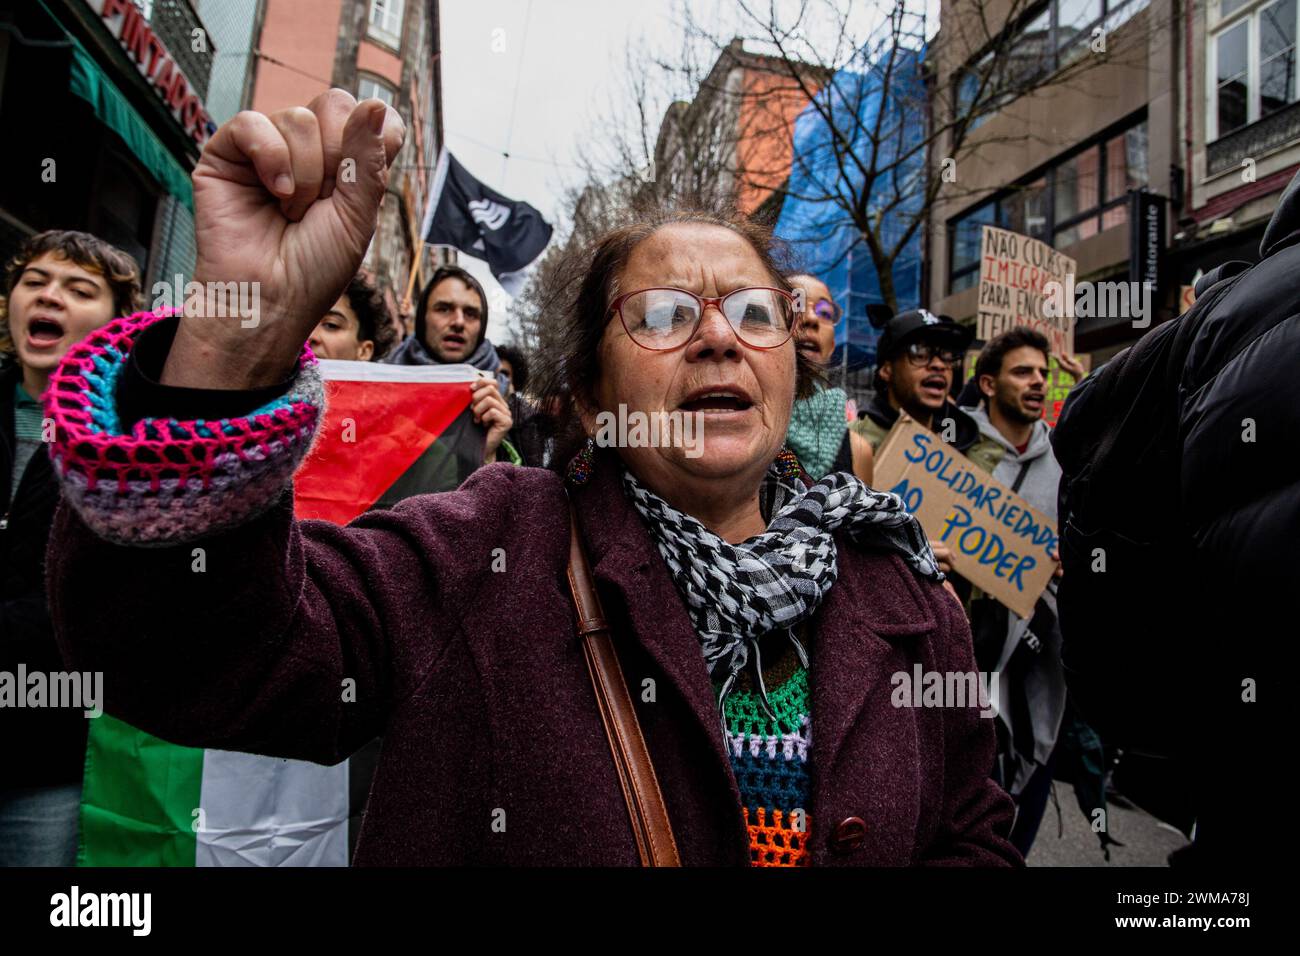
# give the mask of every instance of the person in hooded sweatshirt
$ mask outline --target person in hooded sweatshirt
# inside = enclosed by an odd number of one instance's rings
[[[1011,840],[1024,855],[1028,853],[1047,803],[1052,777],[1051,759],[1066,712],[1066,692],[1053,579],[1029,620],[1018,616],[976,588],[971,594],[970,613],[979,669],[999,673],[998,748],[993,776],[1016,799],[1018,810]],[[973,379],[981,397],[979,405],[963,409],[978,426],[979,438],[964,451],[968,458],[1055,522],[1057,518],[1057,493],[1061,472],[1050,443],[1051,429],[1042,417],[1048,377],[1050,348],[1046,337],[1022,326],[990,339],[978,356]]]
[[[467,364],[487,374],[473,384],[472,409],[475,422],[483,426],[487,433],[483,464],[507,459],[516,464],[522,463],[519,453],[504,439],[514,424],[506,398],[509,383],[495,348],[486,336],[488,317],[487,298],[481,285],[468,271],[455,266],[440,266],[423,289],[416,309],[414,334],[399,344],[383,361],[398,365]]]

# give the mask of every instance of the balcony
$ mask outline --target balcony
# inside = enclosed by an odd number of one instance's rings
[[[1289,143],[1300,142],[1300,100],[1264,118],[1219,138],[1206,146],[1206,161],[1207,175],[1213,176],[1241,166],[1242,161],[1248,158],[1256,159],[1273,150]]]
[[[136,4],[148,18],[152,29],[182,70],[200,99],[206,99],[215,51],[214,40],[189,0],[136,0]],[[197,53],[193,50],[195,29],[204,30],[206,50]]]

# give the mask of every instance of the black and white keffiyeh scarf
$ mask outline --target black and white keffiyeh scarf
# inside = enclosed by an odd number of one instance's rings
[[[759,700],[771,717],[759,654],[759,639],[770,632],[785,632],[804,667],[808,666],[807,652],[795,635],[795,628],[812,617],[837,578],[837,549],[831,533],[841,529],[864,547],[896,551],[919,576],[943,581],[924,532],[896,495],[871,490],[857,477],[846,472],[831,473],[806,489],[798,479],[782,479],[773,465],[760,490],[762,513],[768,520],[768,531],[733,546],[641,485],[629,472],[624,471],[624,488],[649,529],[692,618],[711,677],[722,682],[718,702],[726,731],[724,704],[740,673],[751,662]]]

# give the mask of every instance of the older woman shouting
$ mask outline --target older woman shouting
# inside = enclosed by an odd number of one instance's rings
[[[569,314],[563,382],[588,436],[598,436],[601,414],[697,416],[703,442],[581,442],[563,474],[500,464],[484,467],[455,492],[414,498],[343,527],[293,519],[289,480],[321,420],[322,382],[302,343],[359,266],[403,131],[394,112],[334,90],[302,109],[238,116],[212,137],[194,174],[199,281],[261,283],[260,320],[138,315],[116,321],[68,359],[48,400],[66,499],[51,552],[53,611],[65,653],[79,669],[102,670],[108,711],[175,742],[336,763],[377,734],[385,741],[355,859],[358,864],[634,865],[640,861],[722,865],[1015,864],[1009,799],[988,780],[995,731],[974,700],[956,705],[899,689],[922,676],[972,673],[971,641],[960,606],[944,591],[923,533],[897,502],[840,473],[810,485],[783,444],[793,401],[812,384],[791,340],[792,297],[750,225],[687,213],[631,224],[598,242]],[[604,614],[613,660],[585,651]],[[570,498],[589,564],[571,555]],[[206,571],[191,570],[199,547]]]

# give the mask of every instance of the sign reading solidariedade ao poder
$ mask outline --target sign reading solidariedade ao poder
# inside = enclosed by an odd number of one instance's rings
[[[1054,522],[934,434],[903,414],[882,444],[876,456],[874,487],[900,495],[907,510],[917,517],[932,542],[946,545],[952,553],[953,570],[1024,618],[1032,616],[1034,605],[1054,574],[1057,536]]]
[[[1029,327],[1043,334],[1056,354],[1074,354],[1074,314],[1048,316],[1044,308],[1047,283],[1066,284],[1066,277],[1076,275],[1077,263],[1044,243],[1027,236],[986,225],[982,227],[980,274],[976,337],[984,342],[1016,327]]]

